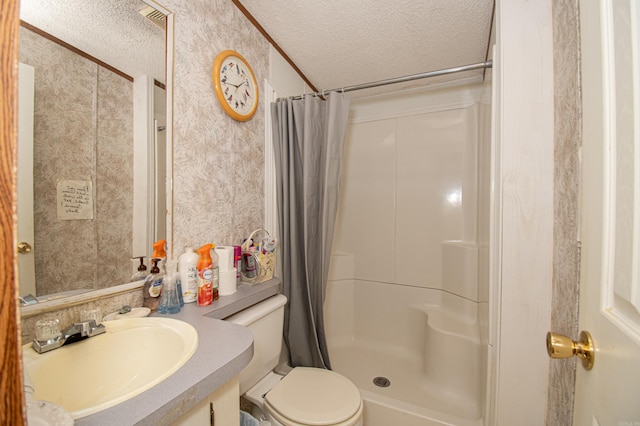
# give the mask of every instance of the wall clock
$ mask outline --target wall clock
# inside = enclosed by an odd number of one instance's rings
[[[213,64],[212,71],[212,81],[217,98],[226,113],[236,120],[241,121],[246,121],[252,118],[256,111],[258,104],[258,89],[254,73],[246,60],[238,52],[231,50],[225,50],[218,54]]]

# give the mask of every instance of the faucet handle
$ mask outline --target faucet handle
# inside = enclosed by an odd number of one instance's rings
[[[58,348],[64,344],[64,338],[60,330],[59,319],[54,319],[52,320],[40,320],[36,322],[35,330],[36,338],[33,340],[32,347],[37,353],[43,353]]]
[[[72,343],[107,332],[106,328],[103,324],[96,325],[96,321],[92,319],[85,321],[77,322],[67,328],[61,333],[59,329],[59,322],[57,319],[47,322],[39,321],[36,326],[40,325],[41,332],[36,334],[36,338],[33,342],[32,347],[35,351],[41,354],[58,348],[64,345]],[[58,330],[56,336],[54,332],[47,332],[49,328]]]
[[[75,323],[74,325],[78,326],[80,331],[80,335],[83,337],[92,337],[106,332],[106,327],[102,324],[96,324],[95,320],[91,319],[83,322]]]
[[[43,342],[52,341],[61,336],[60,323],[58,319],[54,319],[50,320],[40,320],[36,322],[35,329],[36,340]]]
[[[89,335],[89,337],[92,337],[101,334],[106,333],[106,328],[103,324],[99,324],[91,329]]]
[[[89,336],[90,330],[96,326],[96,325],[94,320],[88,320],[86,321],[79,322],[74,324],[79,327],[79,331],[81,336]]]
[[[90,320],[94,320],[96,325],[100,325],[102,321],[102,317],[101,310],[100,308],[95,308],[93,309],[84,309],[80,311],[80,322],[85,322]]]
[[[93,337],[93,336],[104,333],[106,331],[105,327],[101,323],[102,319],[101,310],[99,307],[94,309],[88,309],[80,311],[81,331],[81,336]]]

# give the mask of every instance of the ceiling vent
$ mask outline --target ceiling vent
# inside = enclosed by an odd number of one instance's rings
[[[166,25],[166,16],[154,8],[148,5],[146,5],[138,12],[159,27],[165,31]]]

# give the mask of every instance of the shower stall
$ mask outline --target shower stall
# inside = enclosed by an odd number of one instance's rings
[[[369,426],[482,425],[485,418],[489,297],[488,260],[491,110],[489,82],[463,82],[426,89],[415,89],[353,101],[345,145],[338,212],[324,312],[328,345],[333,369],[346,376],[358,386],[365,401],[365,424]]]

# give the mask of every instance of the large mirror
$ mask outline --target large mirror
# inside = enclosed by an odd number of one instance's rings
[[[30,293],[41,301],[129,283],[134,270],[132,257],[150,255],[152,241],[171,238],[170,196],[171,158],[171,66],[171,14],[152,0],[21,0],[20,42],[18,174],[18,223],[20,296],[25,300]]]

